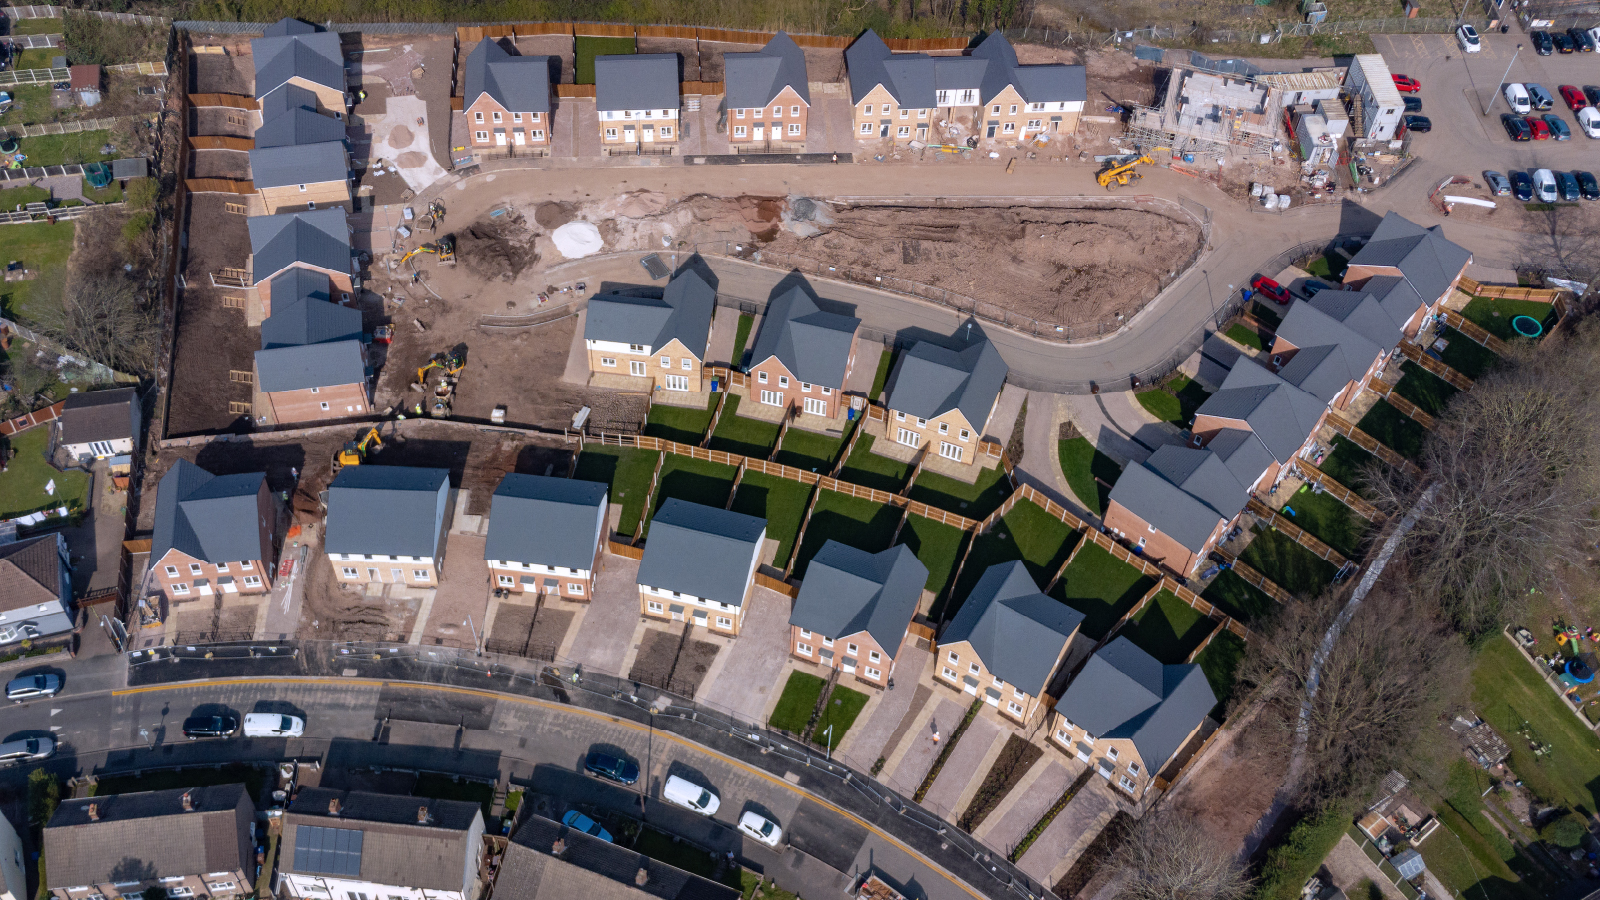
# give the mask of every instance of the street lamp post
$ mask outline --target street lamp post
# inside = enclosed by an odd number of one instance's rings
[[[1502,86],[1506,83],[1510,70],[1515,63],[1523,47],[1522,43],[1518,43],[1513,58],[1509,63],[1501,81]],[[1497,88],[1491,95],[1491,99],[1489,103],[1485,108],[1483,115],[1485,118],[1490,114],[1500,93]]]

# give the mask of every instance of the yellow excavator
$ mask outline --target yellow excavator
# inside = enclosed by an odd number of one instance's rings
[[[1140,165],[1153,165],[1153,160],[1146,155],[1128,162],[1113,166],[1097,174],[1098,184],[1110,191],[1115,191],[1118,186],[1126,186],[1132,181],[1143,177],[1135,169]]]
[[[425,243],[406,253],[400,260],[400,265],[405,265],[414,257],[423,253],[437,254],[440,263],[453,265],[455,260],[455,243],[453,235],[447,235],[435,243]]]
[[[416,380],[411,384],[412,390],[424,390],[426,383],[427,374],[431,369],[439,368],[444,376],[457,376],[464,369],[464,359],[460,354],[441,352],[436,354],[417,370]]]
[[[332,467],[335,474],[347,465],[361,465],[370,453],[382,449],[383,444],[377,428],[373,427],[362,437],[356,441],[347,442],[342,449],[334,454]]]

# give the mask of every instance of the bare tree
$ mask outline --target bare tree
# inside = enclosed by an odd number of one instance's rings
[[[1109,863],[1120,875],[1117,895],[1120,900],[1242,900],[1250,894],[1252,887],[1234,852],[1222,846],[1192,817],[1168,809],[1147,815],[1127,830],[1111,855]]]
[[[119,371],[137,375],[146,375],[153,371],[159,339],[159,325],[156,313],[142,304],[136,284],[118,271],[81,270],[62,277],[61,304],[39,314],[36,323],[39,329],[74,352]]]
[[[1600,274],[1600,233],[1588,223],[1584,210],[1570,204],[1554,206],[1543,213],[1539,229],[1526,235],[1518,252],[1519,268],[1585,283],[1593,283]]]

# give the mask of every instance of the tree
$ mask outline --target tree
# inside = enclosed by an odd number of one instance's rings
[[[1570,850],[1579,847],[1588,833],[1586,820],[1580,815],[1571,811],[1557,814],[1540,828],[1540,839],[1557,847]]]
[[[137,375],[147,375],[153,371],[159,342],[159,326],[156,314],[141,303],[136,284],[116,270],[84,270],[76,270],[64,278],[60,305],[39,314],[37,322],[39,329],[74,352],[119,371]]]
[[[1251,893],[1251,883],[1231,849],[1222,846],[1201,827],[1196,819],[1171,810],[1163,810],[1148,815],[1129,828],[1111,854],[1110,867],[1122,875],[1118,891],[1119,900],[1242,900]]]
[[[61,799],[61,786],[57,777],[41,767],[29,772],[28,786],[29,820],[34,827],[41,828],[51,819]]]

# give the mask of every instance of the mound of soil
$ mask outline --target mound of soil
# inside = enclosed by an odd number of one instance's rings
[[[578,205],[574,203],[566,202],[547,201],[539,204],[535,210],[534,215],[535,222],[541,227],[551,231],[574,220],[576,216]]]
[[[514,281],[521,272],[539,259],[538,254],[534,247],[534,235],[519,214],[509,213],[497,218],[478,221],[456,235],[457,253],[460,262],[486,280]]]

